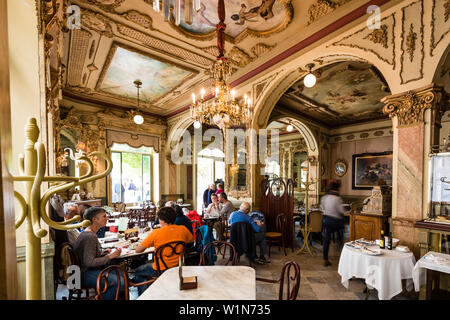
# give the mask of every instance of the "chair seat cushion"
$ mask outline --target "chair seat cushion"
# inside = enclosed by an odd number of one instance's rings
[[[274,232],[267,232],[266,235],[266,237],[274,238],[279,237],[283,236],[282,235],[282,233]]]

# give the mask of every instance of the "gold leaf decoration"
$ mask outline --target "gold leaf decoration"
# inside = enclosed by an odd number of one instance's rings
[[[367,39],[375,43],[380,44],[385,48],[388,48],[388,38],[387,29],[388,29],[387,25],[382,25],[380,29],[377,29],[372,32],[365,37],[364,39]]]
[[[414,58],[414,52],[416,48],[416,45],[417,35],[414,31],[414,28],[412,23],[410,26],[410,30],[406,40],[407,50],[406,50],[409,54],[410,61],[412,62]]]

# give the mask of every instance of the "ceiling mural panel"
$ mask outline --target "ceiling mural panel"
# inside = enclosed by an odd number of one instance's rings
[[[284,95],[282,100],[285,104],[296,105],[298,110],[305,112],[322,122],[334,122],[338,124],[348,123],[354,121],[361,121],[368,120],[375,116],[381,117],[384,104],[380,100],[384,97],[390,94],[385,82],[371,65],[365,63],[353,61],[355,62],[342,62],[327,66],[318,71],[320,75],[315,86],[311,88],[305,87],[302,79],[293,85]],[[312,107],[316,113],[311,112]]]
[[[142,101],[147,102],[158,100],[184,82],[194,74],[194,72],[148,55],[125,49],[118,45],[114,45],[110,53],[112,57],[110,64],[104,70],[104,76],[99,79],[98,90],[127,98],[136,98],[137,90],[133,83],[135,79],[140,79],[143,83],[141,91],[141,97]]]
[[[265,36],[285,29],[292,19],[293,10],[289,0],[226,0],[226,15],[225,24],[227,25],[225,33],[233,39],[237,38],[248,33],[258,36]],[[179,29],[188,35],[202,39],[210,39],[204,36],[215,36],[216,24],[219,23],[217,10],[218,0],[203,0],[201,3],[201,10],[192,16],[192,23],[187,23],[182,15]]]

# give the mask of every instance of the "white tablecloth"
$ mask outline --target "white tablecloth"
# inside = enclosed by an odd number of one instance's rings
[[[179,290],[179,268],[176,267],[166,270],[137,300],[256,300],[256,288],[255,269],[245,266],[183,266],[183,277],[197,276],[198,286],[196,289],[184,290]]]
[[[413,276],[414,286],[416,291],[420,291],[420,287],[426,283],[426,269],[432,270],[445,273],[450,274],[450,255],[441,253],[433,252],[431,251],[426,254],[418,261],[414,267],[413,272]]]
[[[348,289],[349,280],[353,277],[364,279],[368,287],[377,289],[379,300],[388,300],[402,292],[402,279],[407,279],[407,290],[412,290],[412,272],[415,262],[415,256],[410,252],[406,253],[395,250],[382,249],[382,255],[374,256],[363,253],[359,250],[345,246],[341,253],[338,269],[338,272],[341,276],[341,282]],[[373,246],[368,249],[379,249],[379,246]]]

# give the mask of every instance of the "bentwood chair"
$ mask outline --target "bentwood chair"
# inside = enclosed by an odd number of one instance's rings
[[[284,265],[281,271],[280,278],[276,280],[269,279],[256,277],[256,280],[265,282],[274,283],[280,283],[279,292],[279,300],[283,300],[284,292],[284,288],[286,288],[285,293],[286,291],[286,300],[296,300],[298,293],[300,285],[300,281],[301,277],[300,266],[296,262],[292,261],[287,261]],[[286,287],[284,286],[286,283]]]
[[[167,258],[178,256],[182,256],[185,254],[185,250],[186,244],[182,241],[173,241],[162,245],[158,247],[155,253],[154,259],[154,263],[156,263],[156,269],[158,273],[158,276],[160,276],[162,272],[169,268],[167,264]],[[164,268],[162,269],[162,265]]]
[[[59,284],[67,285],[67,281],[70,275],[67,272],[67,268],[72,265],[80,266],[79,258],[72,246],[69,242],[64,242],[56,249],[54,259],[54,274],[55,296],[56,298],[56,292]],[[78,300],[93,299],[95,295],[90,296],[89,293],[90,289],[96,290],[94,287],[87,287],[83,286],[79,289],[69,289],[68,297],[63,297],[63,299],[74,300]]]
[[[121,291],[123,291],[122,299],[129,300],[128,282],[128,278],[126,273],[120,266],[116,265],[111,265],[102,270],[99,274],[97,279],[97,283],[96,290],[97,294],[95,297],[96,300],[104,300],[103,296],[108,290],[112,289],[111,286],[117,284],[115,293],[114,300],[119,300]],[[114,280],[109,279],[113,273],[115,276]],[[120,279],[122,278],[124,279],[123,288]]]
[[[285,245],[285,235],[284,233],[286,229],[287,225],[287,221],[286,217],[284,213],[281,213],[277,215],[276,220],[276,231],[274,232],[266,232],[266,238],[269,248],[269,258],[271,255],[271,246],[275,241],[278,245],[280,251],[282,245],[285,256],[287,255]]]
[[[201,255],[199,266],[211,265],[215,264],[210,254],[211,250],[215,250],[216,256],[222,255],[223,260],[225,260],[227,266],[231,261],[231,265],[237,265],[238,261],[236,251],[234,247],[231,243],[224,241],[215,241],[207,244],[204,248]],[[227,248],[229,249],[229,258],[225,259]]]
[[[132,282],[128,276],[127,272],[123,268],[122,266],[116,265],[111,265],[102,270],[99,275],[97,279],[97,285],[96,290],[97,294],[95,297],[96,300],[103,300],[103,294],[107,292],[109,288],[108,286],[114,284],[109,279],[110,274],[116,274],[115,280],[120,279],[120,275],[124,279],[123,292],[123,296],[122,296],[124,300],[129,300],[129,287],[136,287],[144,285],[149,285],[153,283],[157,278],[153,278],[147,281],[136,283]],[[115,295],[114,300],[119,300],[120,298],[121,284],[119,280]],[[102,280],[104,281],[102,286]]]

